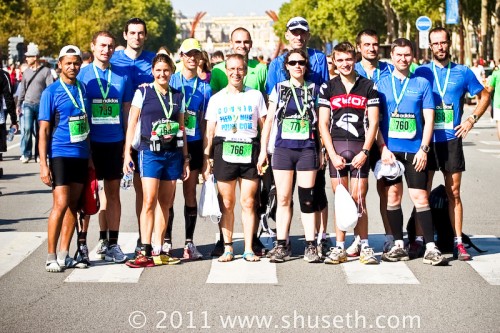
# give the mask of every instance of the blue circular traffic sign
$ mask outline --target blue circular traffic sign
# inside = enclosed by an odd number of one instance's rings
[[[432,25],[432,21],[429,17],[425,16],[421,16],[417,18],[416,22],[416,26],[417,30],[422,31],[428,31],[431,29]]]

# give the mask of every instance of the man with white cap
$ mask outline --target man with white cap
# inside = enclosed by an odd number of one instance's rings
[[[183,189],[185,204],[184,208],[185,230],[185,243],[183,257],[189,260],[200,259],[204,256],[197,249],[193,242],[194,233],[197,220],[197,209],[196,188],[199,174],[203,165],[203,139],[205,127],[204,117],[212,92],[211,88],[209,84],[199,79],[197,71],[200,60],[202,55],[200,42],[197,39],[191,38],[184,40],[180,48],[182,67],[181,71],[176,73],[171,77],[170,82],[171,87],[182,92],[184,96],[185,109],[185,129],[187,141],[190,169],[190,173],[188,179],[183,182]],[[164,252],[169,252],[172,247],[171,238],[172,234],[173,214],[173,208],[170,208],[169,221],[165,238]]]
[[[53,190],[53,206],[48,219],[48,254],[46,264],[46,272],[60,272],[69,267],[76,267],[83,268],[88,267],[83,263],[78,264],[68,256],[69,245],[71,241],[76,221],[78,204],[82,191],[88,175],[88,168],[93,166],[89,153],[89,142],[87,137],[89,133],[89,125],[87,116],[90,106],[87,99],[85,86],[76,79],[82,63],[80,48],[72,45],[67,45],[61,49],[58,60],[58,66],[61,71],[60,79],[46,89],[42,94],[40,102],[39,124],[40,128],[39,142],[40,162],[40,178],[47,186],[51,186]],[[60,245],[59,252],[56,259],[56,247],[59,240]]]
[[[50,68],[41,65],[39,61],[39,52],[38,47],[35,43],[30,43],[27,48],[27,52],[25,53],[26,61],[29,67],[24,71],[22,80],[19,86],[18,91],[17,114],[23,116],[23,126],[20,149],[21,149],[21,157],[20,159],[22,163],[28,163],[32,156],[33,136],[35,139],[35,146],[34,159],[38,160],[38,124],[37,120],[39,111],[40,99],[42,93],[45,88],[52,84],[54,80],[52,76]]]

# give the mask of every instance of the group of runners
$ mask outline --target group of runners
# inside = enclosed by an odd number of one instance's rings
[[[200,173],[205,180],[212,174],[216,178],[222,217],[219,225],[221,237],[211,254],[222,262],[234,261],[233,239],[234,221],[241,218],[244,234],[244,261],[257,262],[265,251],[257,236],[261,192],[269,190],[269,182],[276,185],[276,245],[266,254],[271,262],[282,263],[292,254],[289,233],[292,217],[292,194],[296,183],[305,238],[304,261],[340,264],[357,255],[362,264],[379,264],[369,241],[366,199],[370,169],[382,174],[383,166],[402,166],[392,178],[381,176],[377,184],[386,237],[381,260],[394,262],[422,257],[425,264],[442,265],[447,261],[435,245],[429,193],[435,171],[442,170],[449,200],[450,217],[456,234],[454,256],[460,260],[470,260],[461,238],[463,211],[460,196],[461,175],[465,168],[462,140],[489,106],[489,95],[468,68],[450,61],[450,33],[443,28],[433,28],[429,35],[433,61],[410,74],[414,51],[411,41],[397,38],[391,46],[392,65],[378,60],[378,36],[374,30],[363,30],[358,34],[355,46],[348,42],[338,43],[328,60],[323,52],[306,47],[310,37],[308,21],[300,16],[288,20],[285,37],[291,49],[272,61],[268,67],[248,57],[252,44],[250,33],[243,27],[235,29],[230,36],[232,53],[212,70],[210,84],[199,78],[197,69],[202,57],[201,43],[193,38],[183,40],[180,50],[181,61],[178,67],[165,52],[154,53],[144,50],[147,33],[145,21],[134,17],[125,24],[123,36],[127,43],[125,50],[115,52],[116,38],[107,31],[96,32],[90,44],[94,57],[93,64],[81,69],[81,53],[76,45],[62,47],[59,57],[60,78],[43,92],[40,105],[40,164],[42,181],[53,188],[53,207],[49,217],[47,271],[59,272],[68,267],[86,268],[91,264],[86,240],[89,217],[77,225],[78,203],[91,168],[104,185],[99,216],[100,236],[97,255],[106,261],[126,264],[132,268],[177,264],[181,261],[171,255],[172,244],[173,206],[177,179],[183,180],[185,234],[184,259],[195,260],[203,257],[194,244],[197,210],[196,187]],[[325,172],[327,164],[334,193],[341,184],[349,190],[359,212],[353,244],[345,245],[345,232],[336,226],[336,244],[332,247],[327,236],[328,204],[325,188]],[[135,256],[128,259],[118,244],[121,214],[120,180],[124,174],[133,174],[139,235]],[[409,244],[403,242],[402,181],[404,175],[416,210],[417,239]],[[463,95],[467,92],[480,97],[473,114],[463,120]],[[74,258],[68,253],[75,226],[78,225],[78,250]],[[240,186],[241,217],[235,218],[236,184]],[[330,79],[328,61],[336,66],[339,75]],[[356,52],[360,52],[362,59],[356,63]]]

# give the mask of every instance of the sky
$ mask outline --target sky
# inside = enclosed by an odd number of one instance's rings
[[[289,1],[283,0],[170,0],[175,11],[180,10],[185,15],[189,17],[193,16],[198,12],[202,11],[207,12],[206,16],[226,16],[231,13],[234,16],[252,15],[252,13],[258,16],[265,15],[265,10],[273,10],[278,13],[279,9],[283,3]]]

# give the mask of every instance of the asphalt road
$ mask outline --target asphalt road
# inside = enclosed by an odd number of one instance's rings
[[[496,192],[500,187],[500,148],[493,123],[486,114],[465,141],[467,169],[463,176],[462,195],[464,206],[464,233],[479,236],[474,242],[489,252],[477,256],[469,263],[453,261],[446,267],[433,267],[422,264],[421,260],[367,267],[355,260],[338,266],[308,264],[299,257],[303,252],[303,234],[297,204],[292,227],[294,258],[285,264],[248,263],[239,258],[232,263],[219,264],[208,257],[218,228],[209,221],[199,220],[194,240],[205,257],[202,261],[138,270],[95,262],[95,266],[85,270],[69,270],[60,274],[48,274],[44,269],[46,254],[46,221],[51,208],[51,191],[39,180],[37,163],[21,164],[19,160],[19,136],[14,140],[0,165],[5,172],[0,181],[0,275],[0,332],[143,332],[166,331],[193,332],[253,332],[258,330],[268,332],[296,331],[461,332],[498,332],[500,325],[500,256],[500,207]],[[125,249],[131,249],[136,236],[137,226],[134,211],[134,191],[122,191],[122,234],[120,242]],[[383,232],[373,176],[370,176],[370,190],[367,199],[372,246],[380,253]],[[184,238],[182,189],[179,183],[175,205],[174,254],[181,257]],[[93,216],[88,238],[90,250],[96,246],[98,238],[98,222]],[[409,216],[411,206],[406,192],[404,199],[405,221]],[[328,184],[330,222],[333,216],[333,196]],[[236,243],[235,254],[242,254],[241,241]],[[242,232],[240,219],[236,217],[236,232]],[[435,184],[442,182],[442,176],[436,175]],[[328,231],[334,232],[331,222]]]

